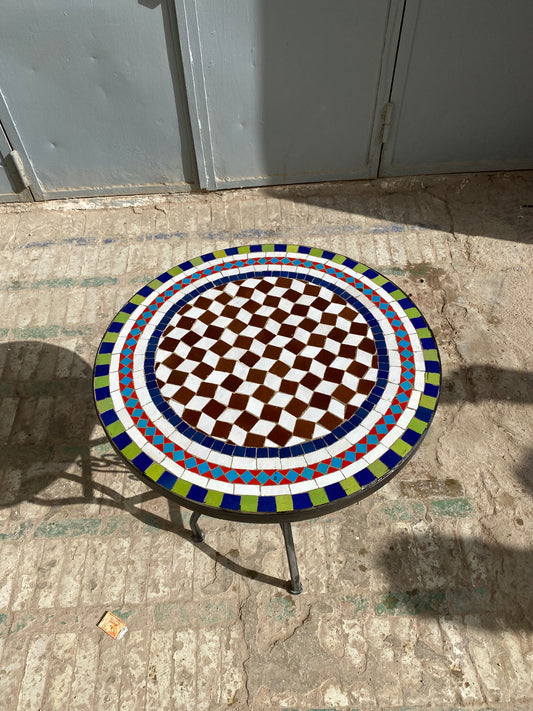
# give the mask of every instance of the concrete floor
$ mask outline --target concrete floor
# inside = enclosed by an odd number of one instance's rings
[[[0,707],[8,711],[195,710],[426,709],[532,710],[533,706],[533,451],[531,443],[533,387],[532,273],[533,171],[255,189],[208,194],[58,202],[0,206],[0,230],[2,251],[0,345],[2,412],[0,420]],[[153,276],[192,256],[234,245],[276,241],[320,246],[357,259],[382,271],[412,296],[435,331],[443,360],[445,387],[435,422],[417,455],[391,483],[361,503],[322,519],[293,526],[305,591],[300,597],[289,596],[276,579],[287,576],[281,533],[276,526],[254,526],[203,518],[207,543],[194,545],[187,530],[188,513],[156,497],[127,471],[102,438],[91,400],[91,363],[104,328],[127,298]],[[106,609],[128,621],[129,633],[116,642],[94,626]]]

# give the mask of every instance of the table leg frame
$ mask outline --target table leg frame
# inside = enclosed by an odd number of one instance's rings
[[[301,593],[303,589],[300,578],[293,538],[291,525],[288,521],[280,523],[283,534],[288,561],[290,574],[290,578],[288,590],[291,594],[296,595]],[[193,542],[203,542],[205,538],[205,534],[198,525],[198,521],[200,517],[201,513],[195,510],[191,515],[190,520],[190,525],[192,533]]]

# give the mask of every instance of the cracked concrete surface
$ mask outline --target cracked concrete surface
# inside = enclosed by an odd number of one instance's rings
[[[6,711],[67,709],[126,710],[312,709],[529,711],[533,706],[533,551],[531,547],[533,497],[533,350],[530,305],[532,296],[533,172],[514,172],[265,188],[207,194],[65,201],[0,206],[0,235],[4,269],[0,279],[0,391],[3,399],[0,426],[0,697]],[[103,438],[92,408],[90,365],[104,329],[118,308],[147,280],[185,259],[228,246],[271,241],[310,244],[349,255],[382,271],[414,298],[435,332],[444,366],[444,388],[436,419],[419,452],[392,482],[354,507],[292,527],[305,591],[294,598],[283,587],[287,569],[280,528],[202,519],[206,542],[193,545],[188,530],[189,513],[159,497],[126,471]],[[129,633],[117,643],[94,626],[107,608],[124,618]]]

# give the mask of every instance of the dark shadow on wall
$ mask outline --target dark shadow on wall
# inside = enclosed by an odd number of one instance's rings
[[[169,518],[164,518],[142,508],[143,504],[161,496],[151,488],[139,494],[126,497],[121,494],[124,476],[137,479],[110,448],[106,437],[94,438],[91,433],[98,422],[92,395],[92,367],[71,350],[38,341],[0,343],[0,396],[2,403],[2,429],[6,433],[0,444],[0,508],[9,508],[15,511],[21,502],[26,501],[55,509],[64,506],[94,503],[128,513],[150,527],[171,531],[186,541],[192,542],[191,532],[185,528],[181,508],[176,500],[168,500]],[[235,573],[277,587],[286,587],[286,581],[246,567],[221,554],[206,542],[193,543],[214,561]],[[99,471],[116,474],[116,485],[105,485],[92,476]]]

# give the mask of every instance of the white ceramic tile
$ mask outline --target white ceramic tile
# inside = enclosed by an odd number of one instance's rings
[[[316,478],[315,480],[320,488],[336,483],[340,481],[344,478],[342,474],[341,469],[321,476]]]
[[[425,377],[423,372],[417,371],[415,375],[414,383],[414,387],[416,390],[423,391],[425,386]]]
[[[265,486],[260,486],[260,496],[267,496],[290,495],[290,490],[289,485],[267,485]]]
[[[168,459],[165,454],[150,443],[146,442],[142,447],[143,452],[148,456],[155,462],[161,464],[170,471],[168,464]]]
[[[307,480],[290,484],[289,487],[291,494],[305,493],[314,489],[318,488],[316,480],[310,479],[312,480]]]

